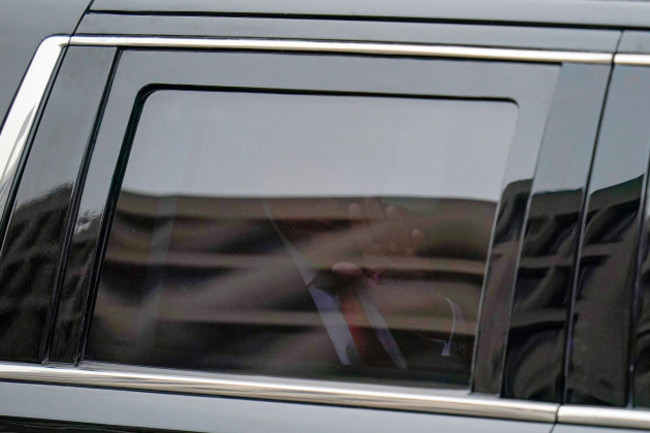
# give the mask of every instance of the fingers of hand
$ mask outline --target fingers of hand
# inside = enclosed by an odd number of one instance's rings
[[[366,197],[364,200],[364,208],[369,222],[373,237],[373,243],[377,247],[382,248],[389,240],[390,227],[389,226],[384,213],[377,199]]]
[[[398,208],[391,205],[386,208],[386,219],[389,229],[389,237],[388,250],[391,254],[404,253],[408,253],[412,254],[414,252],[410,236],[410,232]]]
[[[425,243],[425,239],[424,235],[421,230],[417,229],[413,229],[411,233],[411,239],[413,251],[416,252],[420,250],[424,245]]]
[[[357,277],[362,275],[362,270],[357,264],[350,262],[338,262],[333,265],[331,269],[335,273],[344,276],[353,277]]]
[[[371,254],[373,239],[372,231],[366,213],[359,204],[355,202],[350,204],[348,209],[350,222],[355,239],[361,251],[362,255]]]
[[[419,250],[423,245],[425,240],[422,231],[418,229],[410,230],[407,225],[402,213],[396,206],[388,205],[384,211],[376,200],[371,198],[364,198],[363,206],[356,202],[349,204],[349,216],[356,239],[364,254],[379,254],[383,253],[396,254],[407,252],[412,253]]]

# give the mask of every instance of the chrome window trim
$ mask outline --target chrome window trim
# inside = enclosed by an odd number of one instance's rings
[[[70,36],[52,36],[42,41],[36,51],[8,112],[2,129],[0,133],[0,169],[2,173],[0,180],[0,214],[5,209],[9,196],[12,182],[18,169],[19,163],[44,96],[62,52],[69,42]]]
[[[337,42],[278,39],[249,39],[241,38],[233,39],[225,38],[219,39],[197,38],[161,37],[85,36],[73,36],[70,41],[70,45],[157,48],[217,49],[307,52],[323,52],[399,56],[416,56],[495,60],[557,63],[566,62],[608,64],[612,62],[613,55],[609,53],[593,52],[537,50],[494,48],[463,46],[393,43]]]
[[[650,411],[646,409],[620,408],[613,408],[594,406],[572,405],[561,405],[558,410],[557,415],[557,422],[561,424],[592,425],[590,426],[608,427],[646,430],[650,429]]]
[[[197,372],[180,372],[173,374],[147,372],[147,368],[131,367],[134,371],[112,369],[99,363],[95,363],[79,367],[34,365],[0,362],[0,380],[59,385],[174,393],[192,395],[248,398],[274,401],[299,402],[329,405],[392,410],[548,423],[583,425],[646,430],[650,428],[650,411],[592,406],[565,405],[469,395],[464,396],[448,395],[439,390],[373,385],[352,385],[339,383],[225,374],[196,376]]]
[[[650,66],[650,55],[646,54],[616,54],[614,57],[614,63],[619,65],[642,66]]]
[[[420,412],[550,423],[555,421],[559,404],[500,399],[491,397],[438,395],[432,390],[414,388],[373,385],[360,386],[312,381],[307,384],[300,384],[296,379],[290,379],[221,375],[214,377],[186,374],[167,374],[79,367],[75,368],[52,366],[0,363],[0,380],[56,384],[188,394],[261,399],[266,400],[314,403],[318,404]]]

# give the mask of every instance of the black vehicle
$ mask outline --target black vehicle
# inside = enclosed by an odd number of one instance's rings
[[[7,431],[175,430],[192,432],[325,431],[578,432],[650,428],[650,325],[647,198],[650,154],[650,3],[588,0],[493,0],[374,2],[151,0],[6,0],[0,4],[0,208],[0,426]]]

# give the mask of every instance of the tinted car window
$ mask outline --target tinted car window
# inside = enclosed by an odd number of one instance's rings
[[[87,359],[158,366],[323,378],[423,380],[462,385],[468,384],[480,294],[494,218],[518,111],[513,102],[351,95],[225,91],[157,90],[145,99],[126,165],[109,236],[86,354]]]

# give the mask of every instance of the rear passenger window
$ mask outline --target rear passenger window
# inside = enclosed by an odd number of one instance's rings
[[[119,54],[94,140],[74,221],[49,362],[92,361],[202,371],[469,389],[471,376],[498,380],[505,338],[524,217],[546,121],[561,68],[558,64],[306,53],[124,49]]]
[[[122,363],[319,378],[324,377],[432,380],[465,386],[469,378],[479,301],[492,229],[518,113],[517,105],[508,101],[291,93],[158,89],[141,98],[141,112],[124,171],[103,264],[93,322],[86,354],[89,358]]]

